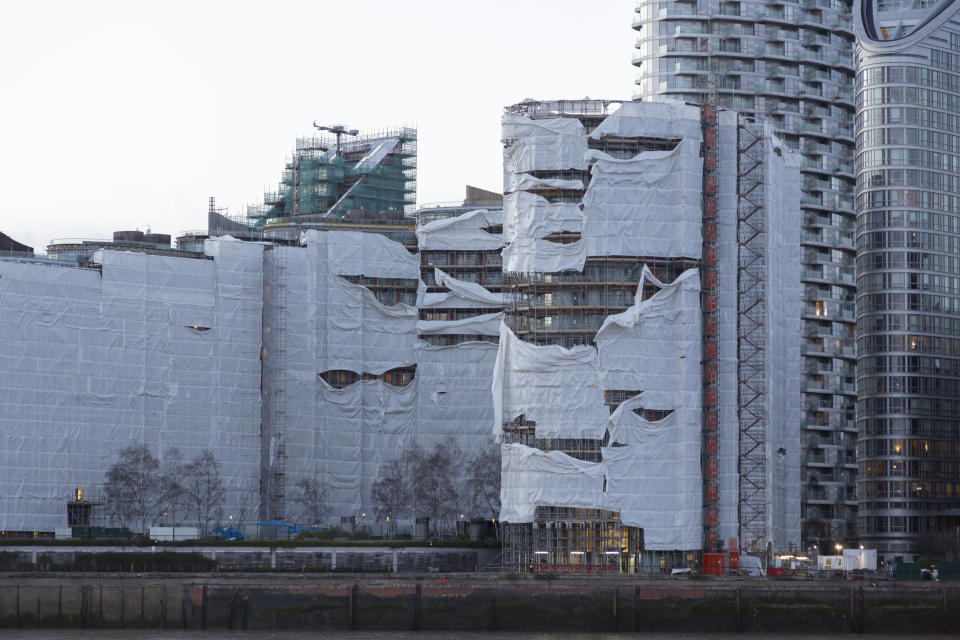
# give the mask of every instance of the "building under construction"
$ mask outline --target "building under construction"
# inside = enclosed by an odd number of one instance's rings
[[[504,163],[503,266],[509,292],[494,378],[495,428],[504,444],[502,483],[505,567],[517,571],[582,572],[652,572],[698,563],[699,553],[741,549],[752,552],[791,548],[799,542],[799,514],[800,302],[798,157],[778,143],[763,124],[745,120],[730,112],[669,103],[624,103],[584,100],[521,103],[507,108],[503,120]]]
[[[412,212],[416,204],[417,130],[405,127],[364,133],[337,127],[320,127],[317,136],[298,138],[292,157],[288,159],[277,191],[265,194],[263,205],[247,207],[248,226],[268,232],[272,230],[281,237],[290,224],[349,218],[356,219],[385,218],[390,211],[395,219],[402,219],[405,212]]]

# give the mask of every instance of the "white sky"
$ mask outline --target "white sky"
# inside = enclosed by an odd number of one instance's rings
[[[238,215],[246,204],[261,202],[263,190],[274,188],[297,136],[311,132],[313,121],[362,129],[409,124],[419,128],[418,203],[462,199],[464,184],[501,190],[499,120],[503,106],[528,98],[631,98],[633,91],[633,0],[353,0],[190,2],[0,0],[0,231],[41,251],[52,238],[108,238],[113,230],[151,227],[154,232],[171,234],[205,228],[208,196]]]

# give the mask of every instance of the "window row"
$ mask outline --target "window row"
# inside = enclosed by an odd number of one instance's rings
[[[857,244],[858,251],[865,251],[889,248],[910,248],[956,254],[960,251],[960,236],[921,231],[911,231],[896,230],[892,231],[871,231],[858,235]]]
[[[906,373],[922,373],[940,376],[950,376],[960,378],[960,360],[944,357],[893,355],[895,356],[873,356],[861,358],[858,362],[858,371],[861,375],[875,373],[901,372]]]
[[[890,186],[910,186],[928,188],[944,191],[960,192],[960,175],[941,173],[917,169],[881,169],[861,172],[857,178],[857,189]]]
[[[914,416],[927,416],[937,418],[950,418],[956,420],[960,413],[960,399],[923,398],[915,397],[880,397],[876,398],[862,398],[858,400],[858,418],[876,415],[901,414],[908,414]]]
[[[912,418],[872,418],[859,420],[858,428],[860,438],[893,435],[950,438],[956,439],[960,429],[960,422],[955,415],[950,419]],[[954,456],[960,458],[960,452],[954,452]]]
[[[908,351],[913,352],[960,356],[960,339],[956,339],[939,336],[907,334],[894,334],[890,335],[873,335],[859,336],[857,340],[859,354]]]
[[[858,393],[865,395],[877,395],[887,393],[906,393],[933,396],[960,396],[960,380],[941,377],[903,376],[866,376],[860,378],[858,385]]]
[[[960,274],[960,256],[910,251],[883,251],[885,252],[865,253],[858,257],[857,262],[858,273],[867,273],[873,270],[911,269],[918,269],[927,272],[935,272],[951,274]],[[921,288],[916,286],[911,282],[910,288]]]
[[[944,131],[960,132],[960,115],[916,107],[880,107],[866,109],[857,116],[857,128],[861,129],[868,126],[891,124],[914,124]]]
[[[905,330],[915,332],[921,332],[960,335],[960,317],[936,315],[901,314],[875,314],[877,315],[862,316],[858,321],[859,332],[878,331],[892,331]]]
[[[955,112],[960,111],[960,95],[931,89],[907,86],[893,86],[865,89],[857,94],[857,108],[882,104],[916,104]]]
[[[879,84],[914,84],[935,87],[960,92],[960,75],[953,74],[948,72],[933,70],[925,67],[905,66],[886,66],[882,67],[871,67],[860,72],[857,77],[857,87],[864,87]]]
[[[858,442],[858,457],[862,459],[871,457],[886,456],[931,457],[950,459],[948,461],[921,461],[914,472],[910,471],[909,475],[924,477],[951,475],[960,478],[960,440],[909,439],[901,438],[894,439],[878,438]],[[867,466],[876,462],[862,462],[858,463],[861,473],[870,475]],[[880,472],[876,465],[871,468],[874,475],[888,475]],[[902,467],[892,475],[903,475]]]
[[[858,217],[858,221],[863,229],[875,229],[897,227],[921,228],[960,234],[960,216],[936,212],[900,210],[862,212]]]
[[[862,170],[884,165],[920,167],[924,167],[955,172],[960,171],[960,156],[926,149],[893,147],[893,148],[870,149],[860,153],[858,157],[858,169]]]
[[[916,533],[941,531],[946,532],[952,531],[951,527],[939,522],[937,518],[925,516],[864,516],[858,518],[858,535],[864,535],[874,533]],[[945,497],[960,496],[960,492],[954,487],[951,494],[937,497]],[[910,507],[920,509],[922,504],[915,504]],[[922,511],[930,511],[930,509],[923,507]],[[889,493],[885,496],[896,497]],[[868,497],[874,496],[875,492]]]
[[[949,276],[923,273],[893,272],[891,273],[872,273],[861,275],[858,279],[858,292],[864,293],[872,291],[885,291],[899,289],[930,291],[953,294],[960,294],[960,278]]]
[[[858,311],[862,314],[895,310],[912,310],[932,313],[955,314],[960,313],[960,298],[927,294],[885,293],[860,296],[858,303]]]
[[[887,145],[903,145],[939,149],[956,152],[960,152],[960,137],[952,134],[926,129],[906,127],[871,128],[857,135],[858,147],[862,149]]]

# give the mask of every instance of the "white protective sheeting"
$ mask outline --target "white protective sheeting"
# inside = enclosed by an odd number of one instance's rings
[[[555,188],[563,190],[582,190],[584,187],[583,181],[578,179],[539,178],[527,173],[511,174],[509,188],[505,191],[511,192],[535,189],[539,187],[546,187]]]
[[[305,303],[316,338],[317,373],[332,370],[346,370],[362,373],[380,374],[391,369],[412,365],[418,314],[416,308],[406,305],[387,306],[378,301],[375,295],[365,287],[351,283],[338,275],[419,279],[419,265],[417,258],[405,250],[401,245],[378,234],[354,232],[332,232],[310,231],[306,233],[307,247],[301,256],[291,257],[305,273],[306,290],[292,292],[295,297]]]
[[[501,504],[500,521],[510,523],[533,522],[536,507],[543,505],[561,505],[582,508],[596,508],[603,500],[603,467],[596,463],[581,461],[557,451],[547,452],[516,443],[502,446]]]
[[[587,169],[584,155],[588,147],[584,128],[579,120],[571,118],[541,119],[534,120],[524,116],[507,114],[502,117],[502,140],[514,143],[504,151],[504,177],[537,170]],[[510,180],[504,179],[505,188],[511,184]]]
[[[459,321],[418,324],[416,309],[401,304],[390,308],[379,303],[368,290],[336,276],[360,273],[372,277],[410,277],[405,265],[419,262],[398,244],[372,233],[361,239],[337,230],[307,234],[308,247],[273,247],[267,252],[268,270],[273,275],[265,303],[268,311],[283,310],[284,326],[270,328],[283,336],[268,354],[268,368],[275,372],[267,382],[271,403],[271,432],[277,439],[274,452],[284,445],[285,515],[291,521],[302,517],[297,483],[303,480],[322,482],[328,492],[328,518],[336,523],[339,517],[367,515],[366,524],[374,524],[371,490],[382,465],[396,458],[409,443],[429,449],[451,435],[467,455],[494,445],[489,426],[492,416],[490,382],[498,346],[485,342],[469,342],[447,347],[435,347],[415,339],[420,328],[429,334],[464,333],[487,335],[499,332],[500,313]],[[319,375],[328,370],[340,370],[376,374],[398,367],[416,365],[415,378],[403,389],[379,380],[358,381],[341,389],[332,388]],[[473,283],[463,283],[444,274],[437,280],[474,307],[503,307],[502,295],[495,297]],[[356,240],[362,244],[366,262],[347,273],[339,260],[331,257],[343,251],[342,245]],[[387,269],[392,260],[400,262],[400,269]],[[276,470],[279,460],[275,455],[269,464]]]
[[[504,246],[503,234],[496,234],[485,231],[489,227],[501,224],[503,215],[498,212],[489,212],[485,210],[478,210],[453,217],[435,220],[417,228],[416,233],[420,250],[498,250]]]
[[[390,278],[419,279],[419,257],[410,253],[400,244],[380,234],[349,231],[338,231],[334,234],[327,231],[309,230],[302,234],[301,243],[312,249],[316,260],[326,261],[326,272],[343,276],[363,276],[375,278]]]
[[[802,328],[801,323],[802,296],[800,242],[801,220],[799,171],[801,155],[786,148],[774,135],[773,127],[769,123],[766,127],[765,154],[766,183],[764,195],[767,215],[766,276],[767,280],[766,311],[766,397],[768,406],[767,421],[767,491],[770,508],[768,525],[772,544],[776,549],[795,548],[800,544],[800,529],[801,455],[800,440],[802,372],[801,367]]]
[[[519,191],[504,196],[503,217],[504,240],[511,244],[513,253],[533,251],[535,241],[552,233],[565,232],[582,232],[585,219],[579,203],[551,203],[541,196],[523,191]]]
[[[651,102],[624,102],[618,110],[603,120],[588,136],[598,141],[604,137],[629,138],[687,139],[698,143],[702,137],[699,107],[682,103],[665,101]]]
[[[422,295],[418,307],[423,308],[503,308],[508,302],[507,294],[491,292],[479,284],[465,281],[454,278],[437,267],[434,271],[437,286],[446,286],[449,291],[436,293],[426,293]]]
[[[649,550],[693,549],[700,548],[701,530],[700,426],[698,421],[684,421],[682,412],[675,412],[657,422],[646,421],[632,410],[644,406],[639,396],[625,402],[609,418],[611,446],[602,448],[602,461],[598,463],[582,461],[557,451],[547,452],[517,444],[503,445],[502,502],[501,521],[511,523],[533,522],[536,506],[557,506],[605,509],[618,512],[625,525],[643,528],[645,548]]]
[[[699,258],[702,251],[702,164],[699,139],[684,139],[673,151],[655,151],[642,153],[629,160],[617,160],[599,152],[591,170],[591,182],[583,198],[585,221],[583,229],[584,250],[587,256],[610,255],[632,255]]]
[[[358,516],[367,512],[367,522],[372,523],[375,510],[371,497],[371,490],[382,465],[396,459],[411,443],[429,450],[451,435],[466,456],[494,445],[488,428],[492,412],[489,397],[489,383],[497,345],[483,342],[464,343],[450,347],[434,347],[419,341],[416,352],[417,376],[408,386],[399,389],[380,380],[359,381],[342,389],[334,389],[317,376],[311,385],[296,390],[313,412],[313,422],[287,421],[284,439],[286,446],[287,518],[297,519],[296,483],[303,479],[318,479],[327,487],[329,515],[334,521],[340,516]]]
[[[699,274],[695,269],[687,270],[669,285],[664,285],[644,267],[634,304],[622,313],[608,316],[595,338],[599,358],[598,367],[604,389],[641,389],[648,408],[680,409],[699,405],[701,389],[700,361],[701,353],[700,291]],[[650,282],[661,289],[647,300],[639,301],[645,282]]]
[[[666,286],[644,269],[642,279],[661,287],[661,291],[608,319],[596,336],[596,347],[537,346],[520,341],[505,325],[501,330],[500,347],[493,376],[494,432],[501,440],[503,425],[521,415],[534,423],[537,438],[581,438],[602,439],[609,430],[611,446],[603,448],[601,463],[580,462],[559,452],[543,453],[514,444],[505,446],[501,521],[513,523],[532,522],[535,506],[567,506],[618,510],[623,523],[644,528],[646,549],[699,549],[701,542],[701,498],[700,469],[701,407],[699,273],[691,268]],[[604,402],[603,389],[640,389],[641,394],[623,403],[612,416]],[[648,422],[632,410],[641,408],[674,411],[660,422]],[[599,472],[606,478],[606,489],[597,493],[594,479]],[[591,505],[583,502],[592,497],[598,500]]]
[[[625,103],[589,135],[596,140],[606,136],[664,138],[678,141],[677,147],[669,151],[648,151],[626,159],[617,159],[601,151],[587,149],[587,134],[566,118],[534,120],[518,116],[504,116],[502,140],[515,143],[504,151],[504,239],[508,244],[503,253],[503,271],[525,273],[582,270],[588,256],[649,256],[700,258],[702,251],[702,160],[700,156],[701,133],[698,108],[684,105],[652,103]],[[576,181],[562,180],[552,185],[527,173],[534,170],[584,169],[590,166],[591,178],[581,203],[554,203],[524,190],[548,185],[573,190]],[[557,243],[544,240],[548,235],[563,231],[583,234],[581,239],[572,243]],[[582,151],[581,163],[572,163],[572,150]],[[582,145],[573,145],[569,139],[582,135]],[[566,155],[563,162],[555,161],[561,147]]]
[[[176,446],[187,460],[211,448],[220,465],[226,492],[223,511],[237,519],[256,517],[259,480],[261,287],[263,246],[223,238],[206,241],[207,251],[215,260],[189,259],[107,251],[97,253],[103,272],[43,264],[0,261],[0,404],[0,528],[8,530],[52,530],[65,524],[65,504],[77,486],[96,497],[119,448],[144,442],[156,457]]]
[[[419,320],[417,324],[417,331],[419,335],[470,335],[499,336],[503,313],[485,314],[457,320],[447,321]]]
[[[737,334],[738,330],[737,297],[738,259],[737,224],[737,113],[721,109],[718,114],[718,220],[717,262],[718,288],[717,322],[719,339],[718,346],[718,489],[719,540],[725,541],[739,536],[738,509],[739,475],[738,467],[739,427],[738,419]]]
[[[584,345],[568,349],[555,345],[541,346],[523,342],[505,325],[501,328],[499,353],[493,381],[494,415],[494,433],[501,438],[503,424],[523,415],[527,421],[536,422],[536,437],[588,438],[601,439],[607,427],[608,409],[603,403],[603,389],[641,389],[647,408],[699,412],[701,387],[700,376],[701,323],[699,301],[699,273],[694,269],[686,271],[668,286],[661,283],[644,268],[637,294],[638,299],[647,280],[662,289],[646,300],[638,300],[623,313],[608,317],[595,338],[596,348]]]
[[[522,342],[505,324],[501,326],[498,356],[493,378],[494,432],[500,440],[502,434],[503,424],[523,415],[527,421],[536,422],[536,437],[568,437],[603,438],[609,412],[603,401],[603,394],[597,368],[597,352],[592,346],[579,346],[569,349],[554,345],[540,346]]]

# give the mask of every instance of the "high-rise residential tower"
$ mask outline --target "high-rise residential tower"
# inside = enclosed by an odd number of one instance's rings
[[[768,117],[787,146],[802,151],[804,328],[804,384],[802,536],[807,545],[822,545],[855,537],[856,496],[855,491],[855,379],[854,304],[855,298],[853,84],[853,39],[850,3],[846,0],[759,1],[703,0],[638,0],[634,25],[638,33],[634,63],[639,69],[637,99],[670,99],[730,107],[745,115]]]
[[[960,257],[960,3],[948,0],[939,3],[908,0],[876,3],[871,0],[854,7],[859,41],[857,87],[857,197],[859,445],[859,525],[862,543],[878,548],[878,556],[888,561],[911,560],[910,556],[937,552],[937,543],[954,549],[960,508]]]

